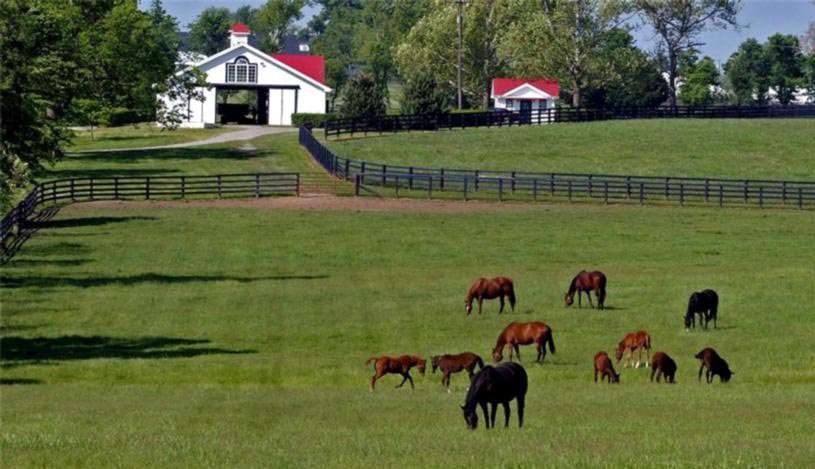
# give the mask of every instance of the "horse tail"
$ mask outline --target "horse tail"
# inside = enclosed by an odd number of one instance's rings
[[[605,275],[601,273],[599,280],[599,289],[598,289],[601,296],[601,300],[604,300],[606,296],[606,291],[607,279]]]
[[[377,357],[370,357],[365,363],[366,366],[370,364],[373,361],[377,360]]]
[[[511,307],[514,311],[514,307],[516,304],[516,298],[514,290],[514,286],[510,281],[509,286],[509,288],[508,295]]]
[[[647,349],[651,349],[651,338],[649,334],[646,334],[645,336],[644,347]]]
[[[555,345],[553,339],[553,334],[551,328],[550,328],[547,334],[546,339],[549,349],[552,354],[555,354]]]
[[[476,356],[476,362],[480,370],[484,368],[484,363],[481,357],[477,355]]]

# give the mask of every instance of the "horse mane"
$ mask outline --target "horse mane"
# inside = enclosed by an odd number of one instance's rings
[[[491,365],[486,365],[476,374],[471,383],[465,399],[464,409],[469,410],[475,409],[477,402],[477,398],[481,391],[487,384],[489,377],[495,369]]]

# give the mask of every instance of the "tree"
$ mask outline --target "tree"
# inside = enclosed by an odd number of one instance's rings
[[[689,61],[682,71],[683,81],[679,96],[683,103],[693,105],[709,105],[713,103],[715,96],[713,90],[719,83],[719,72],[712,58],[707,56],[697,62]]]
[[[661,39],[663,47],[668,59],[668,76],[671,106],[676,106],[677,93],[678,59],[682,52],[696,49],[705,44],[699,40],[699,36],[705,31],[715,29],[725,29],[729,27],[738,27],[737,16],[741,6],[741,0],[636,0],[636,4],[644,21],[654,29],[656,35]]]
[[[232,14],[228,8],[209,7],[202,11],[193,23],[189,24],[190,34],[191,46],[194,51],[207,55],[212,55],[228,47],[229,43],[229,30],[234,23]]]
[[[770,63],[769,84],[775,90],[778,101],[783,105],[789,104],[794,98],[795,90],[802,76],[801,65],[803,57],[801,53],[798,38],[794,35],[775,34],[770,36],[764,47],[768,59]]]
[[[799,39],[801,44],[801,49],[803,53],[808,54],[815,54],[815,21],[809,23],[809,25],[806,31],[801,35]]]
[[[206,82],[206,75],[197,68],[191,68],[172,75],[156,90],[166,98],[159,101],[157,107],[157,122],[163,129],[176,130],[182,122],[190,118],[190,113],[189,105],[192,100],[204,100],[203,88],[209,89],[213,86]],[[166,104],[172,102],[172,107]]]
[[[353,117],[374,116],[384,114],[386,109],[384,96],[373,80],[369,75],[363,73],[351,79],[343,89],[342,94],[342,99],[341,114],[345,117]]]
[[[438,85],[431,75],[427,74],[421,74],[405,81],[402,91],[402,97],[400,105],[402,114],[436,114],[444,112],[449,108],[449,94]]]
[[[341,0],[321,0],[322,8],[321,12],[310,21],[309,26],[318,35],[312,43],[312,48],[316,54],[325,55],[326,79],[328,86],[334,89],[331,99],[332,109],[348,78],[348,69],[351,64],[358,60],[359,54],[354,41],[355,33],[361,23],[361,6],[354,2],[350,2],[345,6],[341,7],[337,5]]]
[[[815,103],[815,51],[813,53],[805,57],[802,61],[802,67],[803,77],[801,81],[801,85],[805,92],[810,103]]]
[[[728,60],[724,66],[727,87],[734,103],[739,105],[756,103],[762,105],[767,103],[767,96],[769,85],[770,63],[763,47],[757,40],[750,38],[741,44],[738,49]]]
[[[286,35],[292,32],[294,22],[302,18],[302,8],[306,5],[306,0],[269,0],[257,10],[253,26],[256,33],[260,39],[260,46],[264,51],[273,52],[279,52],[283,48]]]

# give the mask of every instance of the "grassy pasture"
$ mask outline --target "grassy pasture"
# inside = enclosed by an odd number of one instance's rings
[[[436,167],[555,172],[583,172],[636,175],[815,180],[815,146],[812,142],[815,131],[815,119],[693,120],[642,120],[598,122],[505,128],[485,128],[449,131],[391,134],[329,142],[329,147],[341,156],[392,164]]]
[[[74,207],[63,209],[2,271],[2,395],[0,441],[4,466],[375,466],[523,465],[616,466],[808,466],[815,456],[810,434],[815,416],[815,366],[812,274],[815,218],[803,212],[583,205],[543,205],[486,213],[407,213],[134,207]],[[470,350],[487,357],[498,333],[511,320],[544,320],[553,327],[557,351],[543,366],[531,365],[532,349],[521,350],[530,379],[525,428],[518,431],[513,408],[512,429],[467,431],[460,413],[467,377],[454,375],[452,396],[442,390],[439,375],[416,376],[417,391],[393,389],[398,377],[384,377],[373,395],[366,390],[372,370],[362,363],[372,355],[406,353],[430,354]],[[676,386],[649,384],[646,370],[623,369],[621,386],[593,384],[591,356],[600,349],[610,351],[626,332],[643,327],[652,334],[655,350],[665,350],[679,362]],[[498,317],[496,302],[486,302],[484,315],[464,317],[463,297],[473,277],[507,274],[515,279],[520,303],[515,312]],[[603,269],[609,277],[608,312],[563,308],[562,295],[571,276],[581,268]],[[714,287],[721,295],[720,330],[685,333],[680,322],[689,292]],[[708,344],[718,349],[737,373],[728,385],[697,383],[695,353]]]

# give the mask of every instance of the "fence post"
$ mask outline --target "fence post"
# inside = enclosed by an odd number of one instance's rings
[[[260,176],[261,175],[257,174],[255,176],[255,186],[256,198],[259,198],[260,196]],[[298,173],[298,177],[299,179],[299,175]]]
[[[350,167],[349,168],[350,163],[350,159],[345,159],[344,172],[344,179],[348,179]]]
[[[555,192],[554,173],[550,173],[549,177],[549,181],[550,195],[554,196]]]
[[[399,177],[398,173],[395,177],[395,190],[396,198],[398,199],[400,195],[399,192]]]
[[[683,206],[684,206],[684,184],[680,182],[680,188],[679,186],[680,192],[680,205]]]
[[[763,186],[760,186],[759,189],[759,204],[760,208],[763,208],[764,204],[763,190]]]
[[[782,204],[785,205],[786,205],[787,200],[787,183],[785,180],[782,184]]]
[[[572,202],[572,181],[570,180],[568,180],[568,198],[569,202]]]
[[[145,193],[146,199],[150,200],[150,184],[151,178],[148,176],[146,179]]]
[[[70,192],[71,200],[73,201],[77,200],[75,198],[75,179],[73,178],[71,178],[70,183]]]
[[[444,191],[445,174],[445,170],[446,169],[442,168],[440,170],[441,179],[440,177],[440,191]]]
[[[511,193],[514,194],[515,192],[516,181],[515,180],[516,176],[516,172],[512,170],[511,175],[512,178],[511,183]]]
[[[217,175],[217,184],[218,198],[221,198],[222,196],[222,180],[221,175]]]
[[[631,178],[632,177],[628,176],[626,178],[626,196],[629,200],[631,197]]]
[[[295,194],[298,198],[300,195],[300,173],[296,173],[296,190]]]
[[[538,181],[536,177],[534,180],[533,178],[533,200],[537,202],[538,198]]]
[[[748,182],[749,181],[745,180],[743,182],[743,193],[744,203],[747,204],[748,202]]]
[[[386,186],[387,180],[387,165],[385,164],[383,165],[382,166],[382,185],[385,186]]]
[[[432,191],[433,179],[431,174],[428,178],[428,199],[432,199]]]
[[[181,197],[183,200],[186,196],[186,178],[185,176],[181,176]]]
[[[588,194],[590,198],[593,196],[592,177],[591,173],[588,177]]]
[[[118,200],[119,198],[119,177],[114,177],[114,199]],[[72,194],[73,192],[73,186],[72,188]]]
[[[608,204],[608,192],[609,190],[608,181],[605,181],[604,184],[604,200],[605,204]]]
[[[644,183],[640,182],[639,185],[639,202],[641,206],[644,204]]]
[[[669,179],[667,176],[665,179],[664,193],[666,201],[667,199],[668,201],[670,193],[669,190]]]
[[[802,191],[802,187],[799,187],[798,190],[798,208],[801,209],[803,208],[803,202]]]
[[[475,173],[474,188],[477,193],[479,190],[479,170],[475,170]]]
[[[705,202],[706,204],[709,200],[709,179],[705,179],[704,194]]]
[[[92,177],[90,178],[89,179],[89,190],[90,200],[94,200],[94,178]],[[54,183],[54,197],[56,200],[56,183]]]
[[[721,209],[723,206],[723,184],[719,184],[719,205]]]
[[[57,185],[56,187],[56,182],[55,180],[52,184],[52,202],[56,202],[57,196],[56,198],[56,193]],[[92,183],[92,178],[90,180]]]
[[[354,184],[355,196],[359,196],[360,194],[360,174],[356,174],[354,180]]]
[[[499,201],[502,202],[503,200],[503,178],[499,178],[498,180],[499,192]]]
[[[409,190],[413,190],[413,179],[414,169],[411,165],[411,167],[409,167],[409,173],[410,177],[409,178],[409,182],[408,187],[409,185]]]

